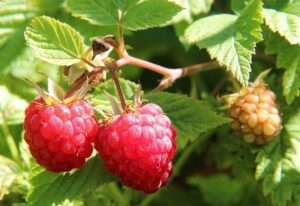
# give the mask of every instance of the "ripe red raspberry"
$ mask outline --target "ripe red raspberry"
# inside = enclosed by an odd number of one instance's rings
[[[281,119],[276,101],[276,97],[274,93],[267,88],[266,84],[261,81],[255,83],[249,87],[242,89],[239,93],[232,95],[230,102],[229,114],[233,120],[232,124],[232,128],[242,134],[244,141],[251,143],[263,144],[275,138],[279,133],[282,127],[281,123]]]
[[[108,170],[117,176],[119,176],[124,184],[135,189],[150,193],[154,192],[167,182],[172,170],[172,162],[176,149],[176,132],[169,119],[163,112],[159,106],[154,104],[146,104],[138,109],[134,112],[125,113],[115,117],[110,123],[104,124],[100,134],[96,139],[95,144],[96,148],[99,152]]]
[[[72,169],[81,167],[85,163],[85,159],[91,155],[92,151],[92,143],[98,132],[98,126],[93,114],[93,110],[89,103],[82,100],[78,100],[69,104],[60,103],[51,106],[46,104],[42,97],[33,101],[26,110],[25,121],[24,125],[25,129],[25,139],[29,146],[31,153],[38,163],[50,171],[55,172],[69,171]]]

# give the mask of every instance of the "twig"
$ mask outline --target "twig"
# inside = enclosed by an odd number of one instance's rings
[[[163,78],[160,83],[156,89],[161,90],[170,87],[177,79],[192,75],[198,72],[219,68],[218,62],[213,61],[205,63],[197,64],[181,68],[170,68],[166,67],[129,55],[125,49],[125,45],[122,28],[119,28],[119,40],[117,43],[113,38],[103,39],[104,43],[111,45],[116,51],[119,57],[120,58],[116,61],[112,63],[110,60],[106,67],[113,67],[112,71],[113,75],[113,79],[116,85],[119,94],[122,93],[120,85],[118,85],[118,79],[117,70],[126,65],[132,65],[140,67],[161,74]],[[79,79],[77,79],[66,96],[67,97],[71,96],[74,92],[80,88],[87,78],[92,82],[105,68],[103,67],[98,67],[88,60],[84,58],[81,60],[93,68],[93,70],[89,72],[85,72]],[[123,95],[119,95],[123,108],[126,106]]]
[[[126,101],[123,93],[122,90],[119,79],[117,68],[114,64],[110,64],[112,65],[109,65],[109,68],[111,72],[113,81],[114,81],[115,86],[119,97],[120,101],[123,111],[126,111],[127,107],[126,105]]]
[[[198,72],[203,71],[214,69],[219,67],[219,65],[214,61],[206,63],[193,65],[182,68],[169,68],[144,60],[131,56],[128,53],[121,58],[115,62],[116,68],[120,68],[126,65],[132,65],[147,69],[160,74],[164,77],[161,81],[158,87],[158,89],[165,89],[172,85],[177,79],[188,76],[192,75]]]

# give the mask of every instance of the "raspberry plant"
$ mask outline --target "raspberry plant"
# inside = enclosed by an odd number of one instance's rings
[[[299,104],[300,2],[296,0],[125,0],[1,0],[0,5],[0,73],[0,205],[63,206],[103,205],[108,206],[142,205],[206,205],[210,206],[245,205],[283,206],[300,205],[299,191],[300,173],[299,153],[300,117]]]

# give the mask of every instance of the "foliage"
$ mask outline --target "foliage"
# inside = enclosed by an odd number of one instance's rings
[[[300,85],[300,1],[250,0],[48,0],[1,0],[0,5],[0,189],[0,206],[22,205],[43,206],[59,205],[64,206],[102,205],[109,206],[139,205],[143,206],[156,205],[219,205],[272,205],[277,206],[300,205],[300,160],[299,132],[300,128],[299,93]],[[108,113],[119,109],[122,99],[116,86],[115,77],[120,80],[120,88],[128,105],[133,106],[137,99],[137,93],[141,94],[144,102],[153,102],[159,104],[170,118],[177,129],[177,152],[174,164],[174,175],[166,186],[156,193],[148,195],[137,192],[123,186],[105,170],[95,152],[82,169],[60,174],[49,173],[36,164],[32,158],[24,141],[23,119],[26,106],[37,94],[28,81],[37,83],[45,88],[49,77],[70,92],[83,76],[91,87],[86,97],[93,105],[99,120]],[[252,82],[259,74],[267,69],[271,69],[265,80],[276,94],[283,120],[282,133],[273,141],[264,146],[247,145],[232,131],[221,96],[230,94]],[[166,91],[153,91],[159,79],[156,73],[163,75],[159,89],[167,87]],[[127,61],[129,66],[117,68],[119,72],[110,68]],[[142,59],[129,59],[125,51]],[[80,97],[85,91],[84,85],[81,90],[75,90]],[[152,65],[150,61],[161,65]]]

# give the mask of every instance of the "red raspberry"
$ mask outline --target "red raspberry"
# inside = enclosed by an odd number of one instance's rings
[[[157,191],[161,186],[165,184],[172,171],[172,162],[176,149],[176,132],[169,119],[163,112],[159,106],[154,104],[147,104],[133,112],[131,112],[117,116],[108,124],[104,124],[100,134],[96,139],[95,144],[96,148],[99,152],[108,170],[115,175],[120,177],[124,184],[135,189],[144,191],[146,193],[151,193]]]
[[[50,171],[55,172],[69,171],[72,169],[81,167],[85,163],[85,159],[91,155],[92,151],[92,143],[98,132],[98,126],[93,114],[93,110],[89,103],[82,100],[78,100],[69,104],[62,104],[62,103],[51,106],[47,105],[43,99],[41,98],[33,101],[26,110],[25,121],[24,125],[25,129],[25,139],[29,146],[31,153],[38,163]]]

